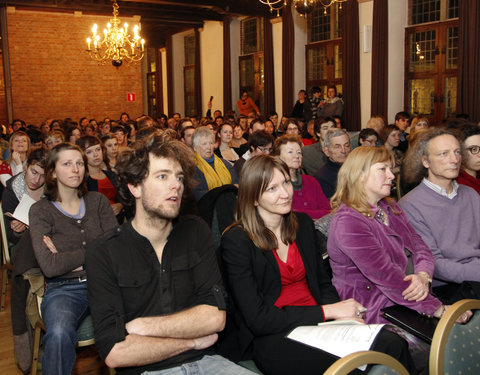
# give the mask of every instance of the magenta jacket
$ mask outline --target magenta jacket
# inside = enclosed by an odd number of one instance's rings
[[[382,200],[378,203],[388,215],[389,221],[389,226],[384,225],[377,219],[368,218],[343,204],[333,216],[329,230],[328,243],[328,251],[333,274],[333,283],[339,294],[341,300],[353,298],[368,309],[364,318],[367,323],[382,323],[386,322],[380,315],[380,310],[385,307],[397,304],[403,305],[413,309],[420,313],[431,315],[441,306],[441,302],[430,294],[423,302],[408,301],[403,298],[402,293],[410,283],[403,281],[408,261],[404,249],[411,251],[415,274],[423,270],[432,276],[434,268],[434,259],[432,253],[412,227],[407,218],[398,205],[394,204],[394,209],[402,214],[396,215],[388,204]]]

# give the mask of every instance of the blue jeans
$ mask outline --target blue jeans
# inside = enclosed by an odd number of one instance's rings
[[[141,374],[143,375],[216,375],[220,374],[225,375],[252,375],[254,373],[218,355],[206,355],[201,359],[194,362],[184,364],[180,366],[163,370],[155,371],[146,371]]]
[[[46,332],[43,338],[44,355],[42,362],[42,375],[69,375],[73,372],[76,354],[75,349],[77,341],[77,329],[82,319],[86,317],[88,313],[88,306],[87,287],[86,282],[80,282],[77,279],[73,280],[68,280],[51,282],[47,282],[44,297],[41,305],[42,317],[44,323],[46,327]]]

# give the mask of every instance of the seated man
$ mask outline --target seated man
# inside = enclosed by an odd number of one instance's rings
[[[116,165],[121,195],[125,200],[135,204],[135,215],[133,220],[101,236],[87,249],[86,266],[88,277],[88,293],[91,311],[95,327],[95,340],[101,356],[109,367],[115,367],[118,374],[139,374],[149,370],[159,375],[185,364],[203,374],[252,374],[248,371],[214,353],[212,346],[218,339],[217,332],[223,330],[226,318],[221,277],[218,269],[212,237],[208,226],[198,218],[191,216],[178,217],[182,198],[192,186],[194,166],[190,151],[179,141],[165,138],[160,135],[152,135],[134,150],[121,156]]]
[[[338,171],[346,159],[351,150],[350,140],[348,134],[345,130],[333,128],[327,131],[324,142],[323,151],[328,158],[325,163],[325,164],[317,173],[314,177],[318,180],[326,197],[330,199],[336,191]]]
[[[335,128],[335,123],[333,118],[320,118],[315,120],[314,127],[314,132],[319,141],[318,142],[303,148],[303,153],[302,166],[307,174],[313,176],[323,167],[327,159],[327,157],[323,151],[324,140],[326,134],[329,129]]]
[[[408,182],[422,182],[398,202],[413,226],[433,253],[435,260],[433,291],[445,303],[449,304],[464,298],[480,298],[480,197],[472,188],[458,184],[455,180],[459,174],[461,162],[461,146],[456,134],[448,130],[431,128],[419,135],[408,151],[405,161],[405,177]]]

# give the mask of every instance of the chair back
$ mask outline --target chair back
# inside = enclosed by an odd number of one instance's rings
[[[369,364],[375,364],[369,372],[368,374],[382,374],[409,375],[409,374],[405,367],[398,361],[394,358],[386,354],[374,351],[359,351],[361,352],[356,352],[339,359],[324,372],[324,375],[347,375],[352,371],[358,367]]]
[[[476,374],[480,373],[480,300],[471,300],[462,300],[457,302],[447,309],[437,326],[432,341],[429,366],[430,371],[430,375],[441,375],[449,373]],[[474,314],[468,323],[462,324],[455,323],[459,316],[468,310],[472,310]]]

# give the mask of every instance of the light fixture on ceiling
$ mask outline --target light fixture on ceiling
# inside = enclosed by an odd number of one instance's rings
[[[348,0],[293,0],[293,3],[297,12],[302,16],[303,16],[313,11],[313,9],[317,6],[324,8],[324,14],[327,14],[327,8],[337,3],[338,3],[341,10],[342,3]],[[271,12],[276,11],[279,17],[280,10],[286,7],[289,2],[286,0],[258,0],[263,4],[269,6]]]
[[[92,37],[86,38],[87,46],[87,50],[92,58],[100,64],[104,64],[111,61],[114,66],[119,67],[123,61],[130,63],[134,63],[139,61],[144,57],[145,41],[138,33],[139,29],[139,25],[133,26],[133,36],[128,32],[129,25],[125,22],[122,28],[120,19],[118,18],[119,12],[119,7],[116,0],[113,0],[113,15],[103,32],[104,35],[102,41],[99,34],[97,34],[97,23],[92,26]]]

